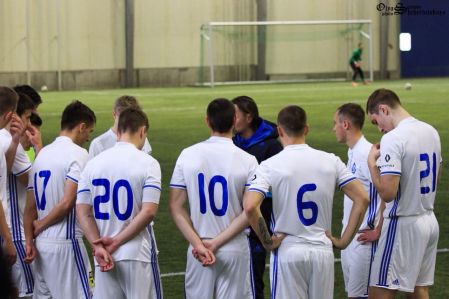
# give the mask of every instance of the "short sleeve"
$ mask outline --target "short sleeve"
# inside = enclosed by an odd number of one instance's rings
[[[252,180],[248,189],[248,191],[252,191],[261,193],[265,196],[266,196],[270,189],[271,185],[270,174],[270,170],[268,165],[264,162],[262,162],[257,168]]]
[[[255,177],[256,172],[259,165],[256,158],[253,156],[250,157],[250,162],[248,176],[245,186],[245,187],[249,187]]]
[[[82,171],[88,159],[88,155],[87,152],[79,155],[76,155],[69,164],[66,176],[66,179],[68,179],[72,181],[77,184],[78,184],[81,174]]]
[[[386,134],[382,139],[380,145],[380,157],[378,163],[379,168],[380,172],[380,175],[401,175],[401,170],[402,152],[400,143],[400,139],[394,138],[395,136],[391,134]]]
[[[159,163],[155,159],[150,167],[149,167],[143,188],[143,192],[142,203],[152,203],[159,204],[161,191],[161,171]]]
[[[92,201],[91,188],[90,181],[88,178],[88,169],[86,168],[81,174],[78,184],[77,195],[76,203],[79,204],[85,204],[92,205]]]
[[[31,171],[28,172],[28,183],[27,190],[34,190],[34,172],[32,168],[31,167]]]
[[[341,160],[341,159],[335,156],[335,162],[337,178],[336,179],[336,184],[337,184],[339,189],[340,189],[350,182],[356,179],[356,177],[349,171],[345,165]]]
[[[183,168],[183,154],[181,153],[176,163],[172,176],[170,183],[170,188],[186,189],[186,182],[184,177]]]
[[[14,160],[11,171],[15,176],[19,176],[25,173],[31,169],[31,164],[30,160],[28,156],[24,150],[21,144],[19,144],[17,148],[16,154]]]

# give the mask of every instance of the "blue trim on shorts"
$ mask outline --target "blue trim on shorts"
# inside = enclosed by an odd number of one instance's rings
[[[249,251],[250,269],[250,280],[252,296],[253,299],[256,299],[256,293],[255,291],[254,276],[253,268],[252,253],[250,241],[248,236],[247,238]]]
[[[82,256],[79,244],[77,239],[72,239],[72,245],[74,253],[76,266],[78,271],[79,277],[81,281],[85,298],[86,299],[90,299],[90,294],[88,280],[87,274]]]
[[[150,225],[148,225],[147,228],[151,242],[151,265],[155,284],[156,294],[156,298],[158,299],[162,299],[163,295],[162,294],[161,283],[158,264],[157,255],[155,247],[155,243],[153,238],[152,229]]]
[[[392,254],[397,225],[398,217],[394,216],[393,218],[390,218],[390,222],[388,228],[387,234],[387,238],[381,262],[378,281],[377,285],[380,286],[388,287],[387,280],[388,272]]]
[[[367,287],[366,291],[365,296],[368,296],[369,292],[369,290],[371,274],[372,265],[374,258],[378,243],[378,240],[377,240],[371,243],[371,253],[369,267],[368,278]]]
[[[275,249],[272,254],[274,255],[273,264],[272,278],[271,293],[271,299],[275,299],[276,297],[277,284],[277,280],[278,260],[278,249]]]

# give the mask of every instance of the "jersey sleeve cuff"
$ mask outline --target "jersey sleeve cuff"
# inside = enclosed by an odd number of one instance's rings
[[[396,175],[401,176],[401,172],[399,171],[384,171],[386,172],[382,172],[380,173],[381,177],[383,175]]]
[[[169,187],[179,189],[187,189],[185,185],[177,184],[170,184]]]
[[[260,189],[253,187],[249,188],[248,191],[250,191],[257,192],[262,194],[264,198],[267,197],[267,193]]]
[[[15,176],[19,176],[24,173],[30,170],[32,166],[31,167],[31,163],[29,166],[22,170],[16,173],[14,173]]]
[[[351,178],[347,179],[341,183],[340,183],[338,187],[340,188],[338,189],[340,189],[346,185],[347,184],[356,179],[356,177],[349,177]]]
[[[68,175],[66,175],[66,179],[68,179],[72,181],[77,184],[78,184],[78,180]]]

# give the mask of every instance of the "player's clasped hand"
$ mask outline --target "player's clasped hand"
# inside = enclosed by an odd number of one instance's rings
[[[380,230],[376,229],[367,229],[359,231],[360,235],[357,237],[357,241],[361,242],[363,245],[369,242],[372,242],[378,240],[380,236]]]
[[[216,260],[216,258],[212,250],[211,250],[207,248],[203,245],[192,249],[192,255],[204,266],[210,266],[214,264]]]
[[[96,260],[99,265],[101,273],[102,272],[106,272],[112,270],[114,267],[114,262],[112,257],[110,253],[102,246],[96,246],[94,250],[94,256]]]

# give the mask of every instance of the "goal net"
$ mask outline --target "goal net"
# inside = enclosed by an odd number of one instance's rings
[[[373,70],[372,33],[370,20],[331,20],[327,21],[278,21],[256,22],[212,22],[205,24],[201,27],[201,45],[200,66],[198,76],[198,85],[211,86],[223,84],[244,84],[312,81],[324,81],[347,80],[351,78],[352,71],[349,65],[349,58],[353,50],[357,48],[359,43],[363,43],[362,67],[367,77],[373,80]]]

